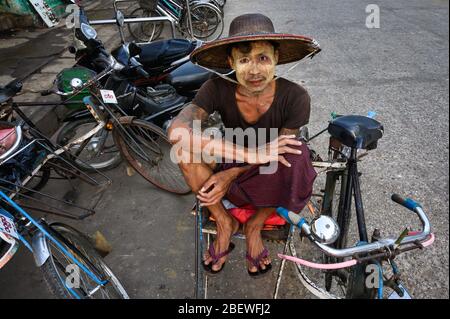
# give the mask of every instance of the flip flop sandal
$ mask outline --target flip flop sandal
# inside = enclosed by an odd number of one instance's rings
[[[255,271],[257,272],[251,272],[248,268],[247,270],[250,277],[254,278],[258,278],[262,277],[262,275],[266,274],[268,271],[272,269],[272,263],[266,264],[264,270],[261,266],[261,262],[263,258],[267,258],[269,255],[267,248],[263,248],[265,249],[255,258],[251,257],[249,253],[247,251],[246,255],[246,259],[259,270]]]
[[[214,245],[214,243],[211,243],[208,250],[210,257],[213,258],[212,262],[206,265],[203,260],[202,264],[205,271],[212,275],[215,275],[219,273],[224,269],[226,262],[223,263],[222,267],[218,270],[217,271],[212,269],[213,265],[217,264],[220,258],[221,258],[227,255],[232,252],[235,247],[235,246],[231,241],[227,250],[216,255]]]

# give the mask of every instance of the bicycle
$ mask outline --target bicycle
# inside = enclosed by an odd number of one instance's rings
[[[95,298],[107,299],[112,298],[129,298],[123,286],[103,260],[90,242],[89,238],[70,226],[60,223],[48,224],[44,219],[36,220],[0,190],[0,269],[11,259],[17,250],[20,242],[34,255],[36,266],[40,268],[50,291],[58,298],[72,298],[76,299]]]
[[[221,36],[224,28],[223,13],[215,4],[210,2],[173,0],[160,0],[147,2],[139,1],[140,7],[130,13],[130,17],[147,17],[166,16],[174,20],[176,26],[183,36],[192,38],[197,40],[210,41],[215,40]],[[141,24],[139,28],[135,29],[132,25],[128,25],[129,32],[137,41],[144,42],[150,42],[158,38],[161,34],[164,27],[163,23],[146,22]]]
[[[36,220],[16,202],[12,198],[17,195],[17,188],[3,188],[0,192],[0,269],[13,257],[16,252],[20,242],[33,253],[36,264],[41,270],[49,289],[58,298],[129,298],[121,283],[108,267],[91,243],[88,237],[71,227],[61,223],[48,224],[44,219]],[[8,133],[0,140],[5,147],[0,155],[0,167],[27,150],[39,144],[42,148],[46,150],[45,139],[27,140],[22,133],[21,125],[9,128],[2,128],[1,132]],[[14,185],[25,185],[31,176],[43,166],[48,156],[42,159],[42,161],[24,181],[10,182]],[[58,215],[65,216],[64,212]],[[2,183],[6,181],[2,177]],[[8,191],[7,195],[3,190]]]
[[[0,189],[9,193],[10,199],[17,196],[44,204],[45,208],[32,206],[28,206],[27,208],[74,219],[83,219],[94,214],[94,209],[100,200],[104,191],[111,182],[106,176],[97,171],[104,181],[97,180],[78,169],[77,164],[80,160],[73,154],[66,153],[67,148],[56,145],[48,139],[29,117],[21,110],[20,106],[37,106],[58,105],[58,103],[48,102],[15,102],[13,98],[21,92],[22,82],[14,80],[4,87],[0,87],[0,176]],[[98,187],[93,194],[91,207],[83,207],[73,203],[76,190],[73,184],[75,178],[83,181],[92,186]],[[53,170],[60,179],[69,180],[72,190],[67,192],[62,200],[57,198],[52,194],[45,194],[39,191],[47,184],[50,178],[59,178],[51,175]],[[52,207],[50,200],[65,204],[82,212],[76,215],[61,207]],[[16,149],[23,150],[17,156],[13,156]],[[35,198],[36,194],[45,199]],[[59,103],[67,105],[70,101]]]
[[[411,199],[404,199],[396,194],[391,195],[392,200],[417,214],[422,224],[422,232],[412,232],[407,228],[396,238],[382,238],[380,229],[375,229],[371,237],[368,236],[360,185],[360,175],[357,164],[368,152],[377,148],[377,143],[383,134],[383,126],[373,118],[355,115],[341,116],[334,114],[328,128],[311,138],[303,139],[309,144],[311,140],[326,131],[330,134],[328,153],[328,161],[323,161],[317,153],[311,151],[314,166],[320,169],[319,173],[326,173],[325,185],[319,194],[314,194],[309,204],[300,215],[279,207],[276,212],[292,225],[292,231],[283,253],[279,255],[283,264],[286,260],[295,262],[299,279],[308,290],[319,298],[400,298],[411,298],[400,278],[400,271],[393,258],[405,252],[430,246],[434,240],[429,221],[420,204]],[[352,203],[354,201],[357,228],[356,239],[351,229]],[[300,241],[295,244],[294,229],[299,229]],[[297,258],[298,251],[308,256],[308,260]],[[388,296],[385,290],[386,286],[392,290]],[[387,263],[390,269],[383,269],[383,263]],[[307,245],[312,243],[313,247]],[[356,243],[351,243],[355,239]]]

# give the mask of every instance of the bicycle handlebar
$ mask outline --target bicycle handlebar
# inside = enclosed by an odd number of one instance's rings
[[[307,222],[297,214],[282,207],[277,208],[277,213],[283,217],[289,223],[300,228],[301,230],[308,238],[328,255],[340,258],[348,257],[383,250],[387,250],[392,251],[398,247],[413,243],[420,244],[428,239],[429,235],[431,234],[431,230],[429,221],[421,206],[411,199],[405,199],[394,193],[392,200],[415,212],[421,221],[423,228],[422,232],[415,233],[412,235],[405,236],[400,243],[397,243],[397,239],[390,238],[386,238],[370,243],[349,248],[337,249],[329,246],[318,241],[311,231],[311,227],[308,222]]]
[[[399,195],[395,193],[391,196],[391,198],[392,200],[397,203],[412,211],[413,211],[417,208],[415,207],[420,207],[420,204],[409,198],[403,198]]]

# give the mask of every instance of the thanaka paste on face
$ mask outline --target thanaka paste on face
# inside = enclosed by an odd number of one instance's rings
[[[278,53],[270,43],[266,41],[256,41],[251,43],[251,51],[248,53],[243,53],[237,48],[233,48],[229,62],[230,65],[236,73],[236,77],[239,84],[253,94],[258,94],[259,92],[263,92],[272,81],[275,75],[275,68],[278,61]]]

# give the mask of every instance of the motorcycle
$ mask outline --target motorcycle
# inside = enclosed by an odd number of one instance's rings
[[[162,40],[144,44],[124,43],[109,54],[102,43],[97,37],[95,29],[90,25],[84,10],[80,8],[80,20],[79,27],[75,28],[76,45],[70,49],[75,55],[77,63],[73,68],[63,70],[57,77],[57,83],[58,91],[65,92],[73,90],[71,83],[79,81],[83,83],[94,75],[103,71],[109,66],[104,62],[112,58],[122,64],[129,66],[121,72],[117,72],[101,80],[104,89],[113,91],[122,110],[126,114],[151,122],[166,131],[172,120],[194,97],[200,86],[211,77],[212,73],[191,63],[189,59],[189,54],[203,43],[199,41],[191,41],[184,39],[176,39]],[[111,133],[105,128],[90,140],[79,155],[83,160],[80,164],[80,168],[86,171],[107,170],[116,167],[121,161],[121,157],[112,140]],[[96,125],[96,121],[84,104],[80,103],[79,107],[71,111],[64,119],[64,125],[57,136],[57,145],[64,145],[84,132],[88,131]],[[80,102],[83,97],[83,92],[79,93]]]

